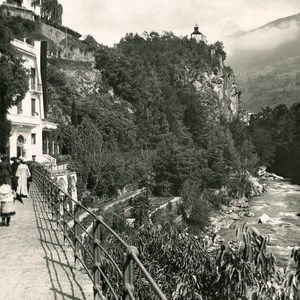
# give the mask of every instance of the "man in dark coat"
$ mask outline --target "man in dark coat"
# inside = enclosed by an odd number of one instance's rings
[[[10,167],[11,168],[12,182],[12,187],[13,191],[15,191],[16,193],[18,182],[18,177],[16,177],[16,172],[19,165],[19,161],[18,161],[17,157],[13,157],[12,156],[11,161],[13,161],[13,162]]]

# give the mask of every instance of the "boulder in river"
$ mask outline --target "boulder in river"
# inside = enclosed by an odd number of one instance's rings
[[[244,213],[244,216],[248,217],[252,217],[255,216],[253,212],[248,211]]]
[[[232,208],[231,210],[228,206],[221,204],[220,206],[220,210],[225,213],[228,214],[230,214],[232,212]]]
[[[234,220],[239,220],[240,218],[240,216],[239,215],[235,213],[231,213],[230,215],[230,219],[231,218]]]
[[[249,206],[250,205],[246,202],[249,200],[245,197],[243,197],[239,199],[235,199],[231,201],[230,200],[230,204],[234,206],[235,207],[242,208],[240,209],[244,208],[248,208]]]
[[[272,220],[273,219],[266,214],[264,212],[259,219],[258,222],[258,223],[267,224],[265,223],[270,223]]]

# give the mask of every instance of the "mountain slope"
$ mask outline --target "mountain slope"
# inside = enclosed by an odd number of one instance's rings
[[[290,16],[273,21],[263,26],[245,33],[241,33],[230,36],[227,42],[228,46],[232,49],[232,53],[228,60],[229,64],[234,68],[239,85],[243,93],[242,99],[247,110],[252,111],[257,111],[261,108],[267,106],[274,106],[284,102],[289,106],[296,102],[300,101],[300,14]]]

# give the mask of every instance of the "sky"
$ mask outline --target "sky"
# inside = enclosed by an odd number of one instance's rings
[[[209,43],[212,43],[218,40],[224,41],[225,37],[237,31],[247,31],[263,25],[276,19],[288,16],[293,14],[300,13],[300,0],[150,0],[146,1],[142,0],[58,0],[63,6],[63,25],[67,26],[77,31],[83,35],[90,34],[100,43],[105,45],[112,46],[128,33],[132,32],[141,34],[145,31],[149,32],[154,31],[161,33],[164,31],[170,31],[179,36],[183,36],[190,35],[196,22],[201,32],[206,35]]]

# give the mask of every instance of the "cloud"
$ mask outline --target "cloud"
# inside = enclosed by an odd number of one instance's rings
[[[177,35],[190,35],[196,22],[198,23],[200,31],[204,33],[210,42],[217,40],[221,40],[230,33],[237,30],[248,30],[262,25],[277,18],[300,11],[300,0],[270,0],[266,1],[256,0],[168,0],[154,0],[148,1],[135,0],[59,0],[62,4],[64,9],[63,24],[83,34],[91,34],[101,43],[111,45],[118,42],[126,33],[131,32],[143,33],[143,31],[172,31]]]
[[[238,37],[231,38],[227,38],[225,42],[229,53],[235,53],[242,50],[270,50],[275,48],[281,45],[292,41],[297,39],[300,35],[300,23],[294,20],[282,23],[278,26],[265,26],[256,30],[251,31]]]

